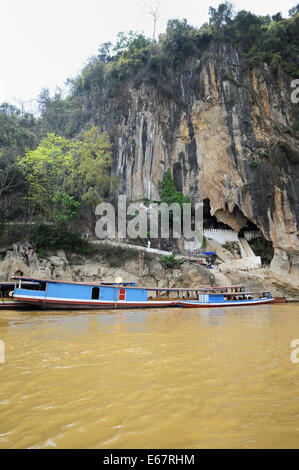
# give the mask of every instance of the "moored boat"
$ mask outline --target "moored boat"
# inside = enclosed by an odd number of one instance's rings
[[[177,307],[204,307],[246,305],[266,303],[271,300],[270,292],[254,293],[247,293],[245,286],[203,286],[196,288],[173,288],[151,287],[138,287],[132,282],[124,282],[105,283],[64,281],[17,277],[13,297],[15,301],[33,305],[39,308],[62,309],[136,308]]]
[[[216,294],[199,294],[198,300],[184,300],[180,302],[181,307],[189,308],[212,307],[228,307],[244,305],[248,306],[253,305],[262,304],[271,302],[271,292],[244,292],[234,293],[226,293],[220,292]]]
[[[21,308],[28,308],[28,304],[27,303],[18,301],[13,298],[13,292],[15,287],[15,283],[9,282],[0,282],[0,309],[10,309],[10,308],[14,309]]]

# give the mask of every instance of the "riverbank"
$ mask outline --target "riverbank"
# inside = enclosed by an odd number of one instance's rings
[[[63,250],[50,250],[46,252],[40,253],[31,245],[27,243],[16,243],[0,249],[0,281],[9,281],[13,275],[22,275],[48,279],[80,281],[98,281],[113,282],[117,276],[127,282],[131,281],[139,285],[158,287],[196,287],[200,285],[211,286],[220,286],[236,284],[244,284],[252,291],[270,290],[273,297],[285,297],[291,302],[299,300],[297,293],[291,288],[287,288],[272,277],[271,271],[266,267],[250,269],[244,264],[238,264],[238,260],[232,260],[218,263],[214,269],[207,269],[201,265],[201,258],[189,257],[159,256],[154,253],[147,253],[129,248],[125,249],[104,244],[94,244],[88,254],[81,254]],[[222,248],[221,257],[228,256],[226,250]]]

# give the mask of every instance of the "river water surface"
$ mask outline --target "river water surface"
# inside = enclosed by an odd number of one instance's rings
[[[0,448],[266,448],[299,448],[299,365],[291,361],[291,340],[299,338],[299,304],[282,304],[220,309],[166,309],[86,312],[74,311],[46,311],[42,312],[0,311],[0,338],[5,344],[5,363],[0,364]]]

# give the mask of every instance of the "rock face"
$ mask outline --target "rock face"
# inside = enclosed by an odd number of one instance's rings
[[[52,253],[42,258],[36,252],[33,247],[28,244],[14,244],[11,246],[1,250],[2,258],[0,261],[0,277],[1,281],[8,281],[15,275],[22,275],[36,278],[81,281],[97,281],[114,282],[116,277],[120,277],[127,282],[133,282],[150,287],[152,286],[169,287],[193,287],[201,285],[215,285],[214,275],[200,266],[190,262],[184,262],[176,268],[167,268],[160,262],[158,257],[144,262],[141,271],[138,258],[135,256],[131,259],[126,261],[122,267],[111,267],[108,261],[97,254],[91,257],[66,255],[63,250],[59,250],[54,254]]]
[[[272,273],[278,284],[285,287],[290,286],[294,288],[294,293],[299,293],[299,256],[290,254],[278,248],[275,251],[274,257],[271,263],[271,269]]]
[[[261,268],[261,259],[258,255],[257,257],[249,257],[244,259],[240,259],[224,263],[221,266],[221,270],[223,273],[227,273],[234,272],[238,270],[246,271]]]
[[[119,107],[117,125],[110,116],[105,116],[103,126],[108,130],[114,145],[113,173],[120,178],[119,193],[126,193],[128,200],[135,201],[144,198],[159,201],[159,181],[163,180],[167,167],[171,168],[177,187],[194,201],[209,199],[212,214],[235,230],[240,230],[248,220],[256,224],[266,239],[273,241],[276,255],[271,268],[278,273],[287,267],[283,256],[287,255],[289,269],[296,270],[299,248],[298,231],[299,209],[299,164],[298,137],[292,129],[292,115],[294,107],[290,99],[292,78],[280,72],[275,77],[265,63],[250,69],[231,46],[223,44],[204,59],[186,62],[180,73],[174,74],[166,94],[157,86],[143,83],[136,88],[128,84],[123,92],[126,106]]]

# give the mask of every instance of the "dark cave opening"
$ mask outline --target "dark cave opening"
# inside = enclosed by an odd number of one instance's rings
[[[256,224],[251,221],[236,207],[233,213],[229,213],[229,216],[236,217],[236,220],[242,220],[244,223],[243,227],[237,231],[239,238],[245,238],[256,256],[260,256],[263,265],[270,264],[274,254],[273,244],[272,241],[267,240]],[[218,220],[216,216],[212,216],[211,213],[210,200],[207,198],[203,200],[203,229],[234,230],[232,227]],[[226,207],[225,211],[229,212]]]
[[[211,213],[210,200],[207,198],[203,200],[203,228],[206,229],[214,229],[231,230],[231,227],[217,220],[216,216],[212,216]]]

